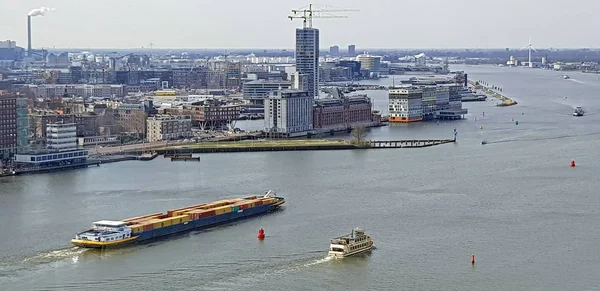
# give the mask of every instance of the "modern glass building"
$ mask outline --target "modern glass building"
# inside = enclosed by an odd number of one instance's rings
[[[319,30],[315,28],[300,28],[296,30],[296,49],[295,53],[296,65],[296,71],[300,74],[307,75],[306,80],[307,84],[301,87],[307,88],[307,90],[311,96],[316,97],[319,95]]]

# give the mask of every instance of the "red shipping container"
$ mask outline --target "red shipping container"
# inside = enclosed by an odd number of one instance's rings
[[[263,205],[263,201],[261,200],[259,200],[255,202],[255,206],[259,206]]]
[[[153,229],[153,225],[151,224],[147,225],[146,224],[143,228],[144,231],[148,231]]]

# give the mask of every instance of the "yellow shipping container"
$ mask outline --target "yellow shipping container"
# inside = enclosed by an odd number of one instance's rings
[[[244,199],[249,200],[255,199],[258,197],[256,196],[246,196],[248,197],[244,197]]]
[[[130,218],[122,220],[124,222],[132,222],[138,220],[142,220],[150,218],[153,218],[161,215],[164,213],[154,213],[152,214]]]
[[[171,223],[171,225],[176,224],[184,223],[189,221],[189,216],[187,215],[184,215],[180,216],[174,217],[170,219]]]
[[[215,208],[215,214],[218,215],[219,215],[232,212],[232,210],[231,206],[220,206],[222,207]]]
[[[143,226],[139,225],[133,225],[129,227],[133,228],[132,229],[133,234],[134,233],[138,233],[143,231]]]
[[[167,218],[163,219],[155,219],[149,222],[153,223],[152,224],[154,229],[170,226],[171,224],[171,220],[169,220],[173,218]]]

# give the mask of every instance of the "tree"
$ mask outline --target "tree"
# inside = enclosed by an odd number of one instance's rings
[[[352,143],[357,145],[361,145],[365,142],[364,141],[366,134],[366,128],[363,126],[358,126],[353,129],[351,133],[352,139]]]

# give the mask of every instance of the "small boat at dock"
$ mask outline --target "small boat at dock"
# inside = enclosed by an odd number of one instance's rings
[[[351,234],[342,236],[331,240],[330,247],[328,254],[331,257],[342,258],[354,255],[372,250],[374,248],[373,243],[370,236],[366,235],[363,229],[356,228],[353,229]]]
[[[175,155],[171,156],[171,161],[200,161],[200,157],[193,157],[192,154],[177,154],[179,155]]]
[[[138,159],[142,161],[148,161],[152,160],[158,156],[158,153],[154,152],[146,152],[148,153],[143,153]]]

